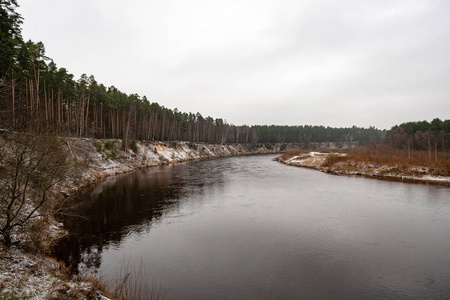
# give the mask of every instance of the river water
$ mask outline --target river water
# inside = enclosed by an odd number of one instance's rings
[[[66,254],[65,259],[80,267],[98,266],[103,277],[113,280],[125,266],[129,270],[139,270],[145,280],[164,287],[167,299],[336,299],[428,298],[448,299],[450,295],[450,189],[446,187],[383,181],[358,177],[333,176],[312,170],[287,166],[274,161],[275,155],[262,155],[221,159],[164,166],[141,171],[107,180],[97,185],[82,195],[83,205],[78,208],[78,214],[89,218],[68,218],[64,223],[71,233],[70,244],[60,250]]]

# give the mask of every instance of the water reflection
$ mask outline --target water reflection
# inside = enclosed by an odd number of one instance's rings
[[[305,298],[312,299],[337,298],[341,299],[420,298],[446,298],[450,293],[450,188],[381,181],[363,178],[334,176],[310,170],[285,166],[271,160],[274,156],[233,157],[232,158],[156,168],[116,178],[100,184],[83,194],[83,205],[79,211],[79,215],[92,215],[90,219],[68,218],[65,223],[72,234],[68,260],[99,266],[103,274],[114,276],[124,260],[129,260],[130,265],[143,266],[150,271],[155,279],[169,289],[168,299],[288,299]]]
[[[99,267],[101,263],[101,254],[104,247],[116,246],[131,232],[137,234],[148,231],[153,223],[165,213],[176,211],[180,205],[180,198],[186,195],[194,196],[201,195],[208,192],[208,186],[215,184],[215,189],[219,188],[223,182],[223,169],[215,168],[199,170],[191,166],[196,164],[191,162],[191,165],[181,164],[158,167],[118,176],[95,185],[75,196],[71,204],[76,208],[69,216],[65,216],[63,223],[70,234],[58,244],[54,251],[55,256],[64,261],[76,272],[76,267],[82,262],[88,267]]]

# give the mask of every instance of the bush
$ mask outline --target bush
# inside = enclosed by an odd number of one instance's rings
[[[138,151],[137,142],[133,139],[132,141],[131,139],[131,143],[130,147],[134,153],[137,153]]]
[[[104,145],[104,147],[108,150],[109,150],[113,149],[115,142],[113,141],[107,141]]]
[[[113,150],[106,154],[107,158],[110,159],[116,159],[117,157],[117,153],[113,148]]]
[[[100,152],[101,153],[103,149],[103,148],[100,142],[96,141],[95,141],[91,143],[93,144],[92,145],[96,148],[97,152]]]

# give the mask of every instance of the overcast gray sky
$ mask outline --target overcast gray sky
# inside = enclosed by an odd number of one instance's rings
[[[199,112],[204,116],[221,117],[234,124],[320,125],[341,127],[354,126],[388,128],[401,122],[450,118],[450,1],[382,0],[373,1],[227,0],[159,0],[19,0],[20,12],[24,18],[23,38],[44,42],[47,55],[54,59],[58,66],[67,68],[77,79],[83,73],[96,76],[97,81],[109,86],[114,85],[122,91],[147,96],[150,101],[186,112]]]

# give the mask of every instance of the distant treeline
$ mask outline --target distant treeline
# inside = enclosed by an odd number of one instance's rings
[[[396,148],[401,148],[411,150],[428,150],[431,157],[431,151],[444,151],[448,152],[450,149],[450,120],[441,120],[436,118],[430,122],[426,121],[408,122],[392,127],[388,135],[388,143]]]
[[[264,142],[293,143],[303,143],[307,145],[312,142],[353,142],[357,141],[361,144],[366,144],[375,141],[381,140],[386,134],[386,132],[375,128],[376,127],[362,128],[354,126],[349,128],[338,128],[319,126],[273,126],[251,126],[258,134],[259,141]]]
[[[220,118],[205,117],[198,113],[187,113],[165,107],[155,102],[151,102],[144,96],[123,93],[114,86],[107,87],[96,81],[94,76],[81,75],[78,80],[64,68],[59,68],[52,59],[45,55],[45,48],[42,42],[23,41],[21,33],[22,17],[16,12],[17,0],[1,0],[0,8],[0,129],[19,130],[24,127],[37,129],[41,126],[50,126],[56,129],[59,134],[84,137],[169,141],[180,140],[197,142],[232,143],[301,143],[307,146],[313,142],[357,142],[361,145],[380,140],[387,136],[386,132],[373,127],[367,128],[336,128],[320,126],[235,126]],[[394,127],[388,135],[391,143],[399,148],[407,140],[411,147],[428,147],[432,144],[443,149],[448,149],[448,121],[441,122],[439,126],[434,120],[429,127],[419,129],[424,138],[404,124]]]

